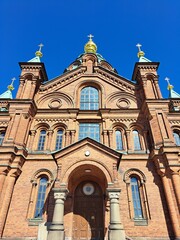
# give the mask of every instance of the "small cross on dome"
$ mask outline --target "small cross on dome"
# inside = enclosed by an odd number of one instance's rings
[[[90,41],[91,40],[93,39],[91,38],[95,37],[91,34],[88,35]]]
[[[141,49],[142,45],[138,43],[136,46],[136,48],[137,46],[140,53]]]

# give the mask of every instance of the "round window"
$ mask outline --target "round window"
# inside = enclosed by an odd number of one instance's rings
[[[86,183],[83,187],[83,193],[86,195],[92,195],[94,192],[94,186],[90,183]]]

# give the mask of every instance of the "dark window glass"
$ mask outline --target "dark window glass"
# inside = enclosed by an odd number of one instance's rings
[[[177,146],[180,146],[180,136],[177,132],[173,132],[173,137],[174,135],[175,142]]]
[[[5,132],[0,132],[0,145],[2,145],[5,135]]]
[[[82,123],[80,124],[79,133],[79,140],[80,140],[87,137],[91,138],[99,142],[100,140],[100,129],[99,124],[93,123]]]
[[[116,133],[116,146],[117,150],[123,150],[123,144],[122,139],[122,135],[121,131],[117,130]]]
[[[63,133],[63,131],[62,130],[58,130],[57,132],[56,143],[55,150],[58,150],[62,148]]]
[[[137,130],[134,130],[133,133],[134,146],[134,150],[141,150],[140,139],[139,138],[139,134]]]
[[[90,87],[86,87],[81,90],[80,103],[80,109],[83,110],[97,110],[99,107],[99,97],[98,90],[96,88],[92,87],[88,86]]]
[[[44,150],[45,141],[46,137],[46,131],[45,130],[41,130],[39,138],[38,146],[38,150]]]
[[[131,184],[132,198],[133,202],[134,214],[134,218],[138,219],[139,218],[143,218],[142,209],[141,205],[140,194],[139,190],[138,181],[136,177],[132,177],[131,180]]]
[[[46,191],[47,185],[47,179],[45,178],[41,178],[40,181],[38,190],[37,201],[36,203],[35,216],[33,217],[37,218],[41,218],[43,214],[43,210],[45,198]]]

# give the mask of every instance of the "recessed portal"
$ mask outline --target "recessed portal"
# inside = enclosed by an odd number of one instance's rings
[[[101,189],[97,183],[93,182],[84,182],[80,184],[79,185],[75,191],[74,205],[73,230],[73,240],[103,240],[104,238],[104,216],[103,212],[104,206],[103,194]]]

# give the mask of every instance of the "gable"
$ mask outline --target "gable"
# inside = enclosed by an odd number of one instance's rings
[[[136,108],[137,106],[135,95],[135,85],[126,79],[101,67],[96,67],[94,74],[88,74],[83,71],[84,67],[80,67],[76,69],[62,75],[52,80],[41,86],[35,98],[37,104],[39,108],[52,109],[56,109],[63,108],[61,109],[70,108],[79,108],[80,90],[81,89],[86,86],[93,86],[98,88],[100,92],[100,97],[101,101],[100,108],[106,107],[115,108]],[[124,101],[125,98],[128,101]]]

